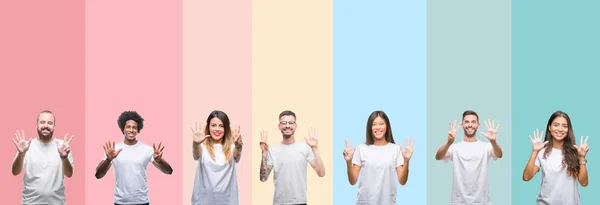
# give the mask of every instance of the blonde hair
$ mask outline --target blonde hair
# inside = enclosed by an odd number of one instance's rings
[[[223,122],[224,130],[224,135],[221,141],[222,146],[223,144],[223,151],[227,162],[230,163],[233,157],[231,150],[231,146],[233,142],[231,134],[230,122],[227,116],[224,112],[217,110],[211,112],[207,119],[205,130],[205,135],[210,135],[210,129],[209,131],[210,124],[210,120],[216,117]],[[211,136],[203,142],[211,158],[215,161],[214,147],[215,141]]]

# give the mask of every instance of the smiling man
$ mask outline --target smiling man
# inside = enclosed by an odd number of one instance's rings
[[[115,141],[108,141],[104,146],[105,153],[103,159],[97,167],[95,176],[98,180],[105,175],[112,165],[115,165],[116,186],[114,192],[114,201],[115,205],[126,204],[131,204],[148,205],[150,201],[148,195],[148,187],[146,174],[147,166],[150,162],[163,173],[170,175],[173,171],[171,167],[166,160],[162,158],[164,146],[160,143],[156,147],[154,143],[152,147],[141,142],[137,138],[143,127],[144,120],[136,111],[125,111],[118,118],[118,125],[124,136],[124,140],[115,145]]]
[[[491,203],[489,190],[488,173],[488,162],[491,158],[495,160],[502,157],[502,150],[496,139],[497,133],[499,126],[495,126],[495,121],[484,121],[487,129],[487,133],[480,132],[490,141],[486,142],[479,141],[475,135],[480,126],[477,113],[468,109],[463,114],[462,123],[459,124],[450,122],[450,128],[447,141],[440,147],[435,156],[436,160],[443,160],[446,162],[451,161],[453,165],[453,180],[451,198],[451,205],[465,205],[469,204],[490,205]],[[464,132],[464,139],[460,143],[453,144],[459,126],[463,128]]]
[[[297,127],[296,120],[296,116],[294,112],[287,110],[279,114],[279,129],[283,135],[283,140],[269,148],[267,141],[267,133],[262,130],[261,137],[260,146],[262,150],[262,158],[260,170],[260,180],[265,183],[270,173],[274,168],[274,177],[275,191],[273,201],[273,205],[288,204],[307,204],[307,163],[311,165],[319,177],[325,176],[325,170],[318,148],[318,140],[316,132],[314,128],[309,129],[309,136],[305,137],[306,143],[295,142],[295,131]]]
[[[53,136],[56,121],[53,112],[46,110],[40,112],[36,121],[38,138],[34,139],[30,137],[27,141],[23,130],[16,132],[13,141],[17,149],[17,154],[12,165],[12,174],[16,176],[24,170],[22,196],[21,204],[51,204],[62,205],[66,203],[64,181],[64,176],[69,177],[73,176],[73,158],[70,152],[71,149],[69,145],[73,137],[72,135],[67,141],[67,133],[64,140],[56,139]]]

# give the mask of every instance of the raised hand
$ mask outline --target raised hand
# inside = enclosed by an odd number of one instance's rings
[[[63,158],[67,157],[71,150],[70,145],[71,142],[74,136],[72,135],[67,141],[68,133],[66,133],[62,144],[61,144],[57,141],[56,140],[57,148],[58,152],[61,158]]]
[[[448,133],[448,143],[452,144],[454,141],[456,137],[456,133],[459,127],[460,127],[460,123],[457,123],[456,119],[453,124],[452,121],[449,121],[449,125],[450,129]]]
[[[495,141],[500,124],[499,123],[496,127],[495,123],[495,119],[494,121],[490,121],[489,119],[486,121],[484,121],[486,128],[488,132],[487,133],[481,132],[489,141]]]
[[[265,130],[261,131],[260,136],[261,134],[261,140],[259,144],[263,153],[264,155],[264,153],[268,153],[269,149],[269,147],[267,137],[267,131],[263,131]]]
[[[239,125],[235,129],[232,125],[230,130],[232,131],[232,139],[236,147],[241,146],[243,144],[242,140],[241,129]]]
[[[352,160],[354,154],[355,148],[352,147],[352,139],[350,139],[350,144],[345,138],[345,143],[346,147],[343,152],[344,159],[348,162]]]
[[[579,146],[575,145],[572,145],[577,149],[578,153],[578,156],[581,157],[585,157],[589,149],[589,146],[587,142],[589,138],[589,136],[586,137],[584,142],[583,137],[582,135],[580,139],[580,144]]]
[[[122,150],[122,148],[117,151],[115,151],[115,142],[113,141],[109,141],[105,143],[104,147],[105,153],[107,157],[108,160],[112,160],[118,156],[118,155]]]
[[[409,137],[408,141],[405,137],[404,142],[404,143],[405,144],[401,145],[401,151],[405,161],[409,160],[414,152],[416,148],[414,145],[414,141],[412,137]]]
[[[313,147],[317,147],[318,141],[318,137],[314,128],[309,128],[309,133],[308,137],[305,137],[305,140],[308,145],[312,148]]]
[[[532,143],[532,147],[533,151],[539,151],[545,147],[549,142],[550,141],[547,141],[543,142],[544,138],[543,140],[544,133],[542,130],[541,134],[538,129],[536,129],[533,134],[534,137],[532,138],[530,134],[529,137],[531,139]]]
[[[25,140],[25,137],[24,132],[22,129],[20,133],[18,130],[15,133],[15,137],[16,138],[12,139],[19,153],[24,153],[28,151],[30,144],[30,143],[33,138],[28,139],[30,140]]]
[[[155,162],[160,162],[162,159],[163,151],[165,147],[166,146],[162,146],[161,148],[162,142],[160,142],[157,148],[153,142],[153,150],[154,148],[153,157]]]
[[[193,127],[191,128],[193,135],[193,142],[197,144],[200,144],[207,138],[211,136],[205,134],[205,130],[206,124],[205,123],[200,126],[199,126],[198,122],[195,122],[195,127]]]

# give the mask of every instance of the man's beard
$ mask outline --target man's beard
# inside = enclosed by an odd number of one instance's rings
[[[38,134],[38,135],[42,140],[46,141],[51,139],[53,135],[53,130],[52,132],[49,128],[45,127],[40,130],[37,130]],[[42,131],[43,131],[45,130],[49,131],[49,134],[46,136],[43,135]]]
[[[286,135],[284,130],[281,131],[281,132],[283,136],[283,138],[287,139],[291,138],[294,134],[294,131],[292,131],[292,133],[288,135]]]
[[[464,129],[465,136],[470,138],[471,137],[475,137],[477,132],[477,129],[474,130],[472,134],[469,134],[467,130],[468,129]]]

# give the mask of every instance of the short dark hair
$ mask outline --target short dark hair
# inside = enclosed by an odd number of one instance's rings
[[[479,122],[479,118],[477,113],[475,111],[469,110],[467,110],[463,112],[462,119],[464,121],[465,116],[470,115],[475,115],[477,118],[477,122]]]
[[[141,129],[143,129],[143,123],[144,119],[135,111],[125,111],[123,112],[122,112],[118,119],[118,125],[122,132],[123,133],[124,133],[124,129],[127,121],[130,120],[134,120],[137,124],[137,131],[141,133]]]
[[[279,119],[284,116],[289,115],[293,116],[296,121],[296,116],[294,112],[289,110],[284,110],[286,111],[281,112],[279,116]]]

